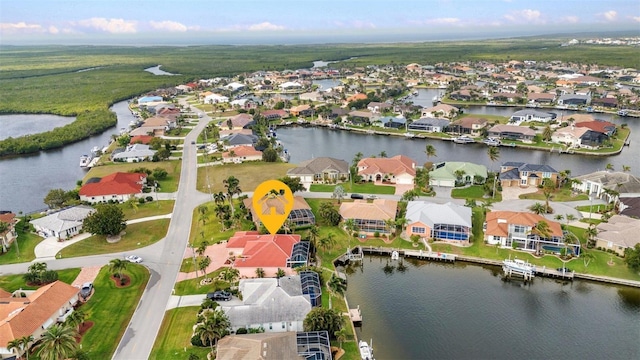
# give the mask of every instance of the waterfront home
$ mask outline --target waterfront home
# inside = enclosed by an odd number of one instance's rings
[[[497,92],[489,95],[489,100],[511,103],[517,102],[524,96],[522,95],[517,93],[505,92]]]
[[[588,95],[569,94],[565,94],[560,96],[557,101],[558,106],[567,106],[571,105],[575,106],[584,105],[589,105],[591,101],[591,97]]]
[[[434,164],[433,168],[429,173],[429,186],[435,186],[452,187],[464,184],[481,184],[485,182],[487,177],[487,169],[484,165],[480,165],[467,162],[443,162]]]
[[[596,238],[596,246],[604,249],[605,250],[611,250],[623,257],[626,249],[634,248],[636,244],[640,243],[640,238],[638,235],[640,232],[640,220],[620,215],[614,215],[606,222],[602,222],[596,226],[597,233]]]
[[[364,181],[381,182],[379,181],[397,184],[413,185],[416,172],[416,164],[414,160],[404,155],[397,155],[390,158],[364,158],[359,161],[357,165],[357,173],[361,176]]]
[[[561,128],[557,129],[552,135],[551,142],[556,143],[563,144],[567,145],[571,147],[580,147],[583,137],[586,133],[590,131],[588,128],[583,128],[572,126],[568,126]]]
[[[212,93],[205,96],[204,96],[203,100],[204,104],[211,104],[228,103],[230,99],[226,96],[214,93]]]
[[[97,182],[87,182],[80,188],[79,193],[80,200],[84,202],[95,203],[110,202],[108,201],[122,202],[126,201],[138,194],[142,194],[144,186],[146,185],[147,175],[144,173],[132,173],[116,172],[102,178]]]
[[[286,176],[299,178],[301,183],[308,189],[311,184],[316,183],[337,183],[346,181],[350,178],[349,165],[345,160],[337,159],[329,157],[319,157],[303,161],[295,168],[289,169]]]
[[[149,103],[159,102],[163,101],[163,98],[160,96],[142,96],[144,97],[140,97],[137,101],[138,105],[141,105]]]
[[[303,228],[311,226],[315,224],[315,217],[310,207],[306,201],[302,196],[294,196],[294,201],[292,209],[287,218],[283,226],[288,227]],[[253,206],[253,198],[247,198],[243,200],[244,207],[249,210],[252,220],[256,226],[256,228],[259,228],[261,224],[260,216]],[[269,207],[274,207],[277,214],[284,214],[284,204],[281,202],[274,199],[268,199],[265,201],[269,202]],[[291,232],[294,229],[287,229]]]
[[[489,244],[509,248],[516,248],[528,251],[550,251],[556,253],[560,253],[562,248],[567,246],[570,252],[577,255],[580,253],[580,244],[565,244],[563,232],[560,223],[544,218],[543,216],[527,212],[505,211],[489,211],[486,216],[484,240]],[[546,222],[549,230],[549,235],[546,237],[542,237],[533,230],[541,220]]]
[[[0,359],[14,359],[18,356],[22,357],[35,342],[39,341],[48,328],[57,323],[63,323],[72,312],[79,299],[79,289],[60,281],[56,281],[41,287],[36,290],[17,290],[13,294],[0,290],[0,337]],[[24,348],[20,347],[9,350],[9,343],[17,339],[25,338],[32,335],[33,339]]]
[[[96,211],[91,207],[83,205],[67,208],[50,214],[46,216],[36,219],[30,221],[38,235],[45,238],[50,237],[56,237],[60,240],[64,240],[72,237],[80,233],[82,229],[84,219],[94,212]]]
[[[556,99],[556,95],[552,93],[541,93],[531,92],[527,94],[527,99],[529,104],[541,104],[548,105],[552,104],[555,100]]]
[[[144,135],[163,136],[166,131],[173,129],[177,126],[176,121],[169,118],[156,116],[147,119],[142,123],[140,127],[133,129],[130,133],[131,136]]]
[[[458,113],[459,109],[451,105],[439,103],[438,105],[423,109],[421,112],[421,118],[438,118],[440,117],[451,118],[455,117]]]
[[[616,98],[608,97],[603,97],[599,98],[596,98],[592,99],[591,104],[593,106],[597,106],[605,108],[614,109],[618,107],[618,101]]]
[[[317,273],[307,271],[297,275],[291,275],[279,278],[263,278],[241,279],[238,288],[241,298],[240,303],[222,304],[221,308],[228,317],[231,324],[231,330],[235,332],[240,328],[263,328],[266,333],[272,333],[294,331],[302,331],[304,319],[313,307],[311,296],[313,295],[315,306],[319,306],[321,302],[319,298],[321,294],[320,285]]]
[[[451,241],[456,243],[469,242],[471,234],[472,222],[472,213],[471,208],[451,203],[439,204],[423,201],[408,201],[405,218],[408,222],[405,228],[405,234],[409,238],[413,235],[417,235],[423,238],[427,238],[442,241]]]
[[[348,118],[353,124],[364,125],[370,125],[374,119],[378,119],[379,115],[366,111],[355,110],[348,113]]]
[[[268,360],[291,359],[318,359],[333,360],[328,331],[312,332],[290,332],[280,333],[260,333],[236,335],[228,335],[219,340],[216,347],[216,352],[215,359],[220,360],[250,360],[261,359]]]
[[[456,90],[458,91],[454,91],[449,94],[449,98],[453,100],[464,101],[469,101],[472,99],[472,95],[470,90]]]
[[[250,161],[258,161],[262,160],[262,152],[257,150],[253,146],[247,145],[240,145],[232,148],[228,151],[222,153],[222,163],[240,163]]]
[[[501,165],[499,177],[500,182],[503,187],[513,187],[517,186],[522,187],[538,186],[542,184],[543,180],[547,178],[551,179],[554,184],[557,184],[558,178],[558,171],[548,165],[531,164],[520,162],[506,162]]]
[[[488,124],[488,120],[483,118],[471,117],[465,117],[451,122],[448,128],[448,131],[460,134],[467,134],[474,137],[481,135],[483,130]]]
[[[0,233],[0,241],[1,249],[2,253],[7,252],[17,237],[17,233],[15,227],[18,221],[15,214],[11,212],[0,212],[0,222],[7,224],[7,229]]]
[[[392,110],[393,106],[391,104],[384,102],[370,102],[367,106],[367,108],[370,112],[375,113],[384,113],[384,112]]]
[[[375,125],[387,128],[398,129],[404,129],[407,125],[407,119],[401,116],[397,117],[387,116],[385,117],[380,118],[372,125]]]
[[[305,117],[310,116],[314,113],[314,109],[309,105],[305,104],[301,105],[295,106],[289,109],[289,114],[294,117]]]
[[[301,83],[292,81],[288,81],[278,85],[280,89],[285,91],[289,90],[293,90],[302,89],[303,87],[303,85]]]
[[[525,142],[529,142],[533,140],[536,134],[535,131],[527,127],[512,125],[503,125],[499,124],[495,125],[488,130],[488,136],[493,137],[497,137],[501,139],[512,140],[517,140]]]
[[[450,125],[450,121],[448,119],[438,118],[432,118],[428,117],[426,118],[421,118],[415,121],[408,125],[408,130],[427,132],[444,132],[446,128]]]
[[[283,110],[266,110],[261,113],[264,118],[269,121],[273,120],[277,120],[286,118],[290,115],[287,111]]]
[[[246,113],[241,113],[234,116],[230,117],[227,121],[222,123],[221,127],[235,130],[246,129],[249,125],[253,124],[254,118],[253,120],[253,115]]]
[[[623,196],[625,197],[619,197],[618,200],[619,214],[622,215],[638,219],[640,219],[640,197],[629,197]]]
[[[616,131],[616,125],[610,122],[601,120],[596,120],[592,121],[586,121],[578,122],[574,125],[577,127],[585,127],[597,132],[604,134],[608,137],[612,136]]]
[[[595,198],[604,198],[608,202],[615,202],[618,197],[640,197],[640,177],[627,172],[606,171],[599,171],[575,177],[571,187],[575,190],[589,194]]]
[[[514,123],[529,122],[542,122],[547,123],[555,120],[557,116],[555,113],[540,111],[532,109],[523,109],[513,113],[508,122]]]
[[[252,134],[246,134],[237,132],[239,133],[233,133],[225,137],[221,137],[219,141],[223,143],[225,150],[228,150],[240,146],[253,146],[258,142],[258,137]]]
[[[139,144],[132,145],[128,145],[125,149],[120,148],[113,151],[111,155],[111,160],[115,162],[139,162],[148,160],[152,159],[156,152],[156,151],[150,149],[149,145]]]
[[[132,136],[130,140],[129,145],[137,144],[141,144],[148,145],[150,142],[154,137],[155,136],[145,135],[135,135],[137,136]]]
[[[306,265],[308,260],[309,243],[306,241],[301,241],[300,235],[294,234],[266,234],[262,235],[257,231],[238,231],[226,242],[226,248],[229,255],[233,258],[232,262],[232,266],[239,269],[242,276],[255,276],[255,269],[262,268],[265,272],[266,276],[274,276],[279,268],[290,274],[294,273],[293,268]]]
[[[394,229],[387,223],[391,220],[395,220],[397,212],[397,206],[398,202],[394,200],[382,199],[376,199],[371,202],[364,200],[356,200],[353,202],[343,202],[340,207],[339,212],[344,220],[353,219],[357,227],[359,232],[369,235],[382,234],[390,234]]]

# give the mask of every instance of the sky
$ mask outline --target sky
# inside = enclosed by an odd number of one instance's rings
[[[414,41],[465,39],[603,31],[631,30],[640,33],[640,0],[374,0],[157,0],[1,0],[0,5],[0,45],[62,44],[110,44],[167,45],[194,44],[261,44]]]

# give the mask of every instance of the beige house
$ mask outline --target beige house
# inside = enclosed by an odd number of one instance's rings
[[[365,158],[359,161],[357,165],[358,174],[362,177],[364,181],[380,181],[398,184],[412,185],[416,174],[416,165],[415,161],[408,157],[403,155],[398,155],[391,158]]]
[[[78,301],[79,289],[60,281],[57,281],[34,290],[20,290],[11,294],[0,290],[0,358],[9,358],[14,355],[22,356],[23,352],[18,353],[16,349],[8,350],[8,343],[15,339],[31,335],[36,342],[48,328],[58,322],[62,322],[73,312],[74,306]]]
[[[375,233],[384,234],[388,234],[392,232],[392,228],[386,222],[390,220],[395,220],[397,212],[397,206],[398,202],[394,200],[382,199],[377,199],[370,202],[363,200],[356,200],[353,202],[343,202],[340,207],[339,212],[344,220],[353,219],[360,233],[364,233],[368,235],[374,235]]]
[[[637,233],[640,233],[640,220],[620,215],[613,215],[608,222],[604,222],[597,225],[596,247],[600,247],[606,250],[612,250],[618,254],[623,256],[626,249],[635,247],[636,244],[640,243],[640,238]]]

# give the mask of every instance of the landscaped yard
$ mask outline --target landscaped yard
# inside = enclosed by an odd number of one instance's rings
[[[67,247],[60,251],[57,255],[65,258],[92,255],[135,250],[152,244],[160,240],[166,236],[170,219],[157,220],[128,225],[125,231],[126,233],[119,242],[111,244],[107,242],[105,236],[95,235]]]
[[[137,209],[133,208],[129,203],[122,203],[118,206],[123,210],[126,220],[138,219],[153,216],[169,214],[173,212],[175,201],[173,200],[164,200],[156,201],[153,193],[147,195],[154,197],[154,201],[150,202],[145,202],[144,204],[140,204],[136,201]]]
[[[6,291],[11,292],[21,289],[30,290],[37,289],[37,286],[28,286],[25,282],[23,278],[23,274],[15,274],[13,275],[0,276],[0,287]],[[69,268],[71,269],[57,270],[59,278],[57,279],[65,283],[70,284],[74,281],[80,272],[81,268]]]
[[[376,185],[373,183],[368,183],[352,184],[347,182],[335,185],[315,184],[311,185],[310,191],[317,192],[330,192],[332,193],[337,185],[342,186],[346,193],[376,194],[391,194],[391,195],[395,193],[395,187],[386,185]]]
[[[208,274],[207,273],[207,277],[216,280],[208,284],[204,285],[200,285],[200,281],[205,277],[201,276],[197,278],[186,280],[181,281],[175,284],[175,295],[179,296],[201,294],[205,294],[217,290],[226,289],[230,287],[229,283],[221,280],[217,279],[218,275],[227,268],[220,268]]]
[[[0,265],[5,264],[11,264],[16,263],[29,262],[35,259],[35,255],[34,250],[37,244],[44,240],[42,237],[28,231],[28,229],[23,230],[23,224],[21,220],[16,226],[16,231],[18,235],[17,240],[13,243],[8,251],[0,256]]]
[[[103,177],[115,172],[128,172],[128,171],[143,167],[152,170],[159,167],[167,171],[168,175],[166,179],[158,181],[160,187],[159,191],[164,192],[173,192],[177,191],[181,167],[181,161],[177,160],[170,161],[152,162],[130,163],[111,163],[101,166],[94,167],[87,173],[83,179],[83,183],[90,178],[95,177]]]
[[[496,190],[495,198],[485,198],[485,192],[482,185],[473,185],[468,187],[462,188],[456,188],[452,189],[451,194],[452,198],[463,199],[487,200],[499,202],[502,201],[502,194]]]
[[[222,230],[222,222],[216,217],[215,210],[215,203],[211,202],[202,205],[207,206],[207,211],[204,218],[205,219],[204,223],[202,222],[198,208],[194,209],[189,241],[189,244],[198,247],[202,241],[207,241],[210,246],[223,240],[228,240],[237,231],[250,230],[252,225],[251,221],[245,219],[243,220],[240,228],[233,228],[223,231]],[[235,206],[238,206],[238,200],[234,199]]]
[[[554,201],[559,202],[574,201],[589,200],[588,195],[584,194],[580,194],[574,195],[570,188],[563,188],[561,189],[557,189],[552,193],[550,201]],[[521,199],[527,199],[544,201],[545,199],[542,189],[537,191],[533,193],[522,194],[518,197]]]
[[[191,354],[195,354],[201,359],[206,359],[206,355],[210,350],[209,346],[201,348],[192,346],[190,340],[196,320],[198,311],[200,307],[195,306],[193,307],[185,307],[172,309],[165,312],[163,321],[150,355],[150,359],[159,360],[188,359]]]
[[[223,180],[233,176],[240,180],[239,187],[244,191],[251,192],[261,183],[267,180],[282,178],[286,176],[287,170],[295,167],[295,164],[283,163],[250,162],[242,164],[230,164],[210,166],[198,168],[197,189],[203,192],[208,192],[206,177],[208,172],[209,181],[211,186],[211,192],[225,191]]]
[[[143,293],[150,276],[149,272],[145,267],[135,264],[128,264],[127,269],[123,272],[131,278],[131,284],[124,288],[118,288],[113,280],[107,266],[103,267],[94,281],[94,293],[87,303],[81,307],[88,315],[88,321],[95,323],[82,338],[81,345],[91,359],[109,359],[113,355],[121,337],[124,333]]]

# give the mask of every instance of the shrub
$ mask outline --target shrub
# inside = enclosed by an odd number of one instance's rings
[[[138,201],[140,204],[144,204],[145,203],[145,199],[143,198],[139,198]]]
[[[196,335],[194,335],[193,337],[192,335],[191,341],[190,341],[192,345],[198,347],[202,347],[204,346],[200,337]]]
[[[152,202],[154,200],[152,196],[148,196],[145,198],[147,202]]]
[[[239,328],[236,332],[236,334],[247,334],[248,332],[249,331],[245,328]]]
[[[376,231],[375,233],[374,231],[374,236],[375,238],[379,238],[380,236],[380,232]]]
[[[41,281],[43,283],[51,283],[56,281],[57,279],[58,281],[58,274],[56,271],[52,270],[48,270],[43,273]]]

